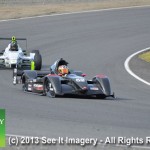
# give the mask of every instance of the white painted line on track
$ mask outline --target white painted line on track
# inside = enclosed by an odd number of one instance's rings
[[[79,14],[87,13],[98,12],[106,11],[121,10],[128,9],[139,8],[143,8],[150,7],[150,5],[144,5],[140,6],[134,6],[126,7],[112,8],[100,9],[96,10],[92,10],[82,11],[74,12],[62,13],[58,13],[47,15],[42,15],[30,17],[26,17],[13,19],[1,20],[0,21],[1,22],[5,22],[19,20],[23,20],[37,18],[49,17],[58,16],[68,15]]]
[[[132,76],[138,80],[150,86],[150,83],[146,81],[140,77],[138,76],[134,73],[133,72],[130,68],[129,65],[131,59],[135,56],[139,54],[148,50],[150,50],[150,47],[149,47],[147,48],[146,48],[135,53],[134,53],[127,58],[124,64],[124,66],[127,72]]]

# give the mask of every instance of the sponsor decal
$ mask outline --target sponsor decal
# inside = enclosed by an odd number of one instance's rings
[[[28,91],[32,91],[32,85],[30,84],[28,84]]]
[[[33,85],[36,90],[43,90],[43,85],[39,84],[35,84]]]
[[[0,147],[5,147],[6,145],[6,140],[5,137],[6,139],[5,130],[5,109],[0,109]]]
[[[96,87],[90,87],[90,90],[100,90]]]
[[[82,87],[83,90],[87,90],[87,87]]]
[[[28,86],[28,91],[32,91],[33,90],[29,87]]]

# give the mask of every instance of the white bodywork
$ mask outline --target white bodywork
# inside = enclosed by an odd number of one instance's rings
[[[3,66],[7,68],[12,68],[13,65],[15,67],[20,66],[18,67],[26,66],[30,66],[31,61],[35,59],[34,58],[35,53],[30,53],[30,55],[28,56],[24,55],[24,53],[21,47],[18,44],[18,50],[16,51],[12,51],[10,48],[11,44],[7,44],[9,45],[6,47],[4,52],[3,55],[0,56],[0,66]]]

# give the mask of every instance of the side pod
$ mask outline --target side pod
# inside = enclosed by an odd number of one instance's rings
[[[14,68],[13,71],[13,83],[14,85],[22,83],[23,78],[30,79],[35,79],[37,76],[37,72],[33,70],[34,71],[30,70],[19,70],[16,68]],[[21,77],[19,79],[16,77]]]
[[[61,81],[59,76],[52,75],[48,76],[47,76],[44,81],[44,87],[47,81],[52,84],[52,85],[54,89],[55,94],[58,95],[56,94],[61,95],[62,94]]]
[[[99,84],[103,92],[106,96],[112,96],[111,93],[110,83],[108,77],[104,75],[97,75],[93,78],[93,82],[94,81]]]

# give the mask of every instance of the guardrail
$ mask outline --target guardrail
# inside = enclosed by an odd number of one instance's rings
[[[41,4],[45,5],[43,4],[47,4],[56,3],[54,4],[61,3],[72,3],[87,2],[94,2],[105,1],[103,0],[0,0],[0,6],[9,5],[30,5],[35,4],[39,5],[37,4]],[[109,0],[104,0],[107,1]]]

